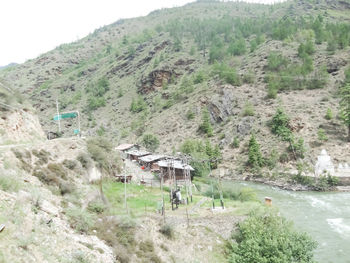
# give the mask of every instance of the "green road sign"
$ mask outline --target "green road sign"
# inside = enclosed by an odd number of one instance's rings
[[[72,112],[68,113],[64,113],[59,115],[55,115],[53,119],[53,120],[57,121],[62,119],[75,118],[79,115],[78,114],[77,112]]]

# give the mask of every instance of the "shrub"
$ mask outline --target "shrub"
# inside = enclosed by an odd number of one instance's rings
[[[331,109],[329,108],[328,107],[325,117],[325,119],[329,120],[333,119],[333,114]]]
[[[49,163],[47,167],[50,172],[59,177],[63,179],[66,179],[67,178],[66,173],[62,165],[62,164],[53,163]]]
[[[251,84],[255,82],[255,80],[254,73],[251,71],[250,71],[244,75],[243,78],[243,82],[249,84]]]
[[[81,163],[82,167],[86,169],[88,168],[90,163],[91,163],[91,160],[88,155],[84,153],[80,153],[77,157],[77,160]]]
[[[20,185],[19,181],[15,180],[12,176],[2,175],[0,177],[0,189],[4,191],[11,192],[17,192],[20,188],[21,185]]]
[[[198,84],[203,82],[205,79],[205,77],[204,72],[200,71],[195,75],[193,82],[195,83],[193,84]]]
[[[106,105],[106,101],[104,97],[99,97],[89,96],[88,99],[87,104],[88,102],[87,107],[88,111],[92,111],[97,109]]]
[[[65,159],[62,163],[65,167],[71,170],[74,170],[77,164],[76,161],[72,160]]]
[[[221,64],[217,63],[213,66],[213,73],[219,75],[220,79],[224,80],[227,83],[233,85],[237,85],[237,86],[241,85],[241,81],[235,69],[231,67],[226,64],[222,63]]]
[[[154,151],[158,148],[160,143],[158,138],[155,135],[151,134],[145,134],[142,139],[142,143],[146,148],[148,150],[153,152]]]
[[[205,108],[202,112],[202,122],[199,127],[198,130],[204,133],[209,137],[213,136],[213,129],[211,125],[209,113],[207,109]]]
[[[289,126],[289,118],[282,108],[277,108],[276,112],[272,119],[271,124],[271,132],[282,138],[283,141],[289,141],[292,134],[292,133]]]
[[[111,175],[114,171],[116,167],[116,163],[119,163],[119,157],[116,152],[112,151],[112,146],[110,142],[106,139],[102,137],[98,137],[90,139],[87,142],[87,148],[92,160],[94,160],[96,164],[100,169],[105,171]]]
[[[139,96],[136,101],[133,97],[131,104],[130,109],[131,112],[136,113],[140,112],[146,109],[147,107],[147,105],[143,98],[144,97]]]
[[[98,214],[100,214],[104,212],[106,208],[106,207],[102,201],[100,200],[93,200],[89,202],[87,207],[88,211]]]
[[[261,153],[260,150],[260,146],[256,140],[255,136],[256,135],[252,134],[249,141],[248,158],[248,165],[255,170],[259,170],[264,164],[263,158]]]
[[[207,141],[204,143],[200,140],[194,140],[188,139],[180,146],[180,151],[185,154],[191,155],[194,159],[191,164],[195,170],[193,174],[196,176],[202,176],[207,175],[210,166],[211,169],[216,169],[217,165],[221,160],[221,153],[218,145],[215,146],[211,145],[209,141]],[[202,162],[202,160],[212,160],[207,162]]]
[[[268,57],[268,61],[267,68],[272,71],[278,71],[280,70],[288,64],[288,62],[283,56],[281,53],[273,52],[271,52]]]
[[[292,225],[292,223],[287,221],[282,217],[271,211],[269,211],[264,214],[252,214],[245,221],[238,223],[238,230],[234,233],[233,238],[236,242],[231,243],[229,259],[229,262],[236,263],[269,262],[269,263],[290,262],[296,262],[313,263],[313,250],[317,247],[317,243],[313,241],[307,234],[296,232]]]
[[[161,233],[165,236],[170,239],[173,239],[174,237],[174,231],[173,227],[169,224],[166,224],[162,225],[162,226],[159,231]]]
[[[255,114],[253,105],[249,102],[246,102],[246,103],[243,110],[243,116],[254,116]]]
[[[328,140],[328,138],[324,129],[320,128],[317,133],[318,137],[319,140],[323,142]]]
[[[75,189],[74,184],[70,183],[72,182],[67,182],[62,180],[62,182],[61,180],[59,184],[58,187],[59,185],[60,194],[63,195],[68,194],[74,192]]]
[[[231,147],[234,148],[239,148],[240,142],[238,137],[236,136],[235,136],[231,144]]]
[[[49,159],[50,153],[43,149],[39,150],[41,151],[35,150],[34,151],[33,149],[32,154],[38,158],[38,161],[35,163],[38,165],[43,165],[47,163]]]
[[[308,55],[312,55],[315,51],[315,48],[313,42],[310,40],[308,40],[305,44],[303,43],[300,44],[298,48],[298,56],[302,58],[303,58]]]
[[[71,227],[77,231],[81,233],[87,233],[92,229],[95,219],[95,217],[87,211],[84,210],[80,208],[72,207],[68,208],[65,212],[68,218],[68,222],[69,222]]]
[[[242,38],[238,38],[240,39],[236,40],[232,43],[230,45],[228,49],[228,51],[231,55],[240,56],[238,55],[243,55],[246,51],[246,43],[244,39]]]
[[[188,110],[186,114],[186,118],[189,120],[190,120],[194,119],[195,115],[195,114],[192,110]]]
[[[253,189],[252,188],[244,187],[246,188],[242,188],[239,193],[238,198],[241,202],[250,201],[255,201],[257,200],[257,196]]]
[[[295,141],[294,137],[290,137],[292,138],[289,140],[290,145],[289,143],[288,149],[291,153],[292,152],[295,158],[296,159],[301,158],[302,160],[305,156],[306,148],[305,150],[304,142],[303,138],[299,138],[295,143]]]

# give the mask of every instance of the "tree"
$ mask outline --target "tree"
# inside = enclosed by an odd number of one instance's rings
[[[151,134],[145,134],[142,139],[142,143],[146,148],[148,150],[153,152],[154,151],[158,148],[160,143],[158,138],[155,135]]]
[[[291,131],[289,125],[289,119],[288,115],[284,112],[282,108],[277,108],[276,112],[272,119],[271,124],[271,132],[281,137],[283,141],[289,141],[292,132]]]
[[[254,169],[259,170],[263,165],[264,164],[262,155],[260,151],[260,146],[256,140],[255,136],[256,135],[252,134],[249,141],[248,161],[248,165]]]
[[[207,109],[206,108],[203,110],[202,117],[202,122],[199,127],[199,131],[200,131],[208,135],[208,137],[214,136],[213,135],[213,129],[211,125],[209,113]]]
[[[252,215],[244,221],[239,223],[237,232],[232,235],[235,242],[232,242],[229,257],[229,263],[270,263],[291,262],[310,263],[314,262],[313,257],[313,250],[317,247],[317,243],[310,238],[306,233],[298,233],[293,227],[292,223],[272,211],[270,211],[263,213],[256,213]]]
[[[347,127],[348,129],[348,142],[350,142],[350,83],[345,84],[340,90],[340,97],[341,95],[340,102],[340,115],[342,120]]]

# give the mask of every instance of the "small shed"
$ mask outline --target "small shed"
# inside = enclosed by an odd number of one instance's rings
[[[138,150],[139,148],[139,146],[135,144],[121,144],[115,148],[115,150],[123,152],[134,150]]]
[[[139,161],[140,165],[144,166],[147,170],[155,171],[159,171],[160,169],[160,168],[157,162],[166,158],[164,155],[154,155],[150,154],[139,158]]]
[[[194,171],[193,167],[187,164],[185,164],[180,160],[169,159],[167,160],[162,160],[157,163],[160,168],[160,171],[161,175],[164,179],[164,181],[169,180],[169,172],[175,170],[176,181],[177,180],[185,180],[185,175],[186,170],[187,170],[190,177],[190,180],[192,180],[191,171]]]
[[[147,155],[150,155],[151,153],[146,151],[136,150],[131,150],[133,151],[128,151],[126,152],[127,156],[127,158],[131,160],[135,160],[138,161],[139,159],[140,158]]]

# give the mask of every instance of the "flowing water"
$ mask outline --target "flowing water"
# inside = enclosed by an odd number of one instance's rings
[[[321,263],[350,263],[350,193],[346,192],[296,192],[283,190],[265,185],[248,182],[231,182],[237,186],[254,188],[260,200],[264,200],[266,196],[271,197],[273,206],[278,207],[279,211],[287,218],[293,221],[295,226],[300,231],[308,232],[318,243],[318,247],[315,251],[315,259]]]

